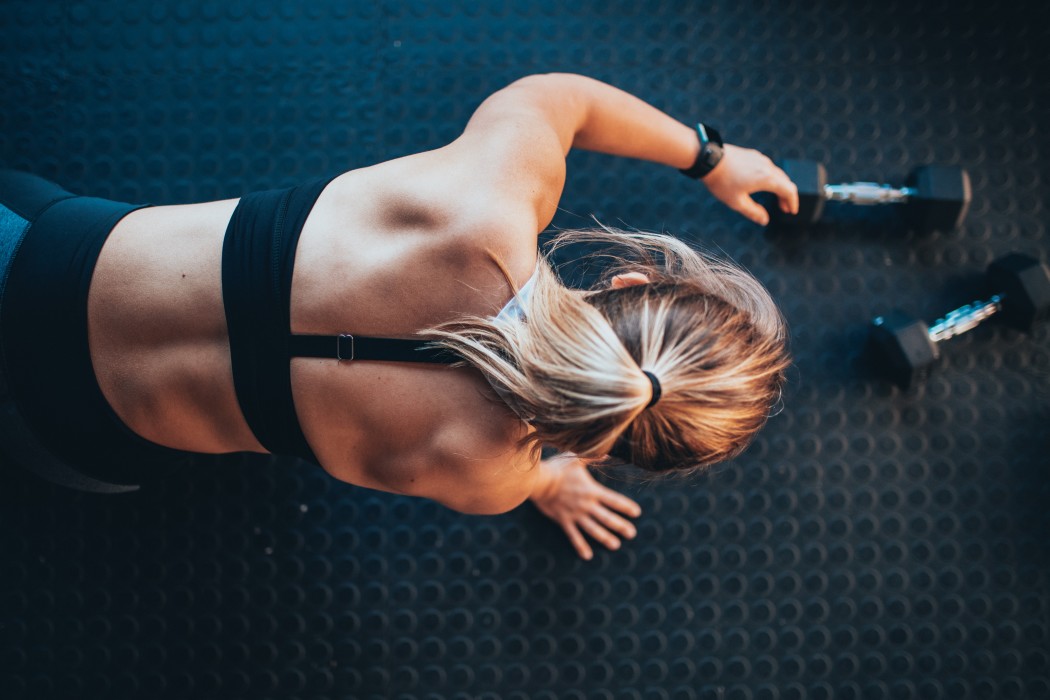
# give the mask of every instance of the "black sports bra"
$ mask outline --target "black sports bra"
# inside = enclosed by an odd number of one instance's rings
[[[420,340],[343,335],[292,335],[290,329],[291,282],[297,245],[307,216],[331,178],[288,189],[257,192],[242,197],[229,222],[224,239],[222,258],[222,291],[229,336],[235,390],[240,408],[257,440],[271,453],[296,456],[319,463],[302,431],[293,403],[290,372],[291,357],[330,358],[340,360],[373,360],[451,364],[461,358]]]

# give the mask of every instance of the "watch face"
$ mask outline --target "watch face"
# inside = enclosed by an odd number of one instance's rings
[[[704,146],[702,150],[703,158],[706,162],[709,170],[714,168],[722,160],[724,153],[724,149],[721,142],[716,142],[712,141]]]
[[[700,179],[704,177],[719,164],[724,155],[724,147],[722,137],[717,130],[705,124],[698,122],[696,128],[700,143],[700,151],[694,164],[691,168],[681,170],[681,172],[691,178]]]
[[[709,139],[712,144],[716,144],[720,147],[724,145],[723,139],[718,131],[712,127],[705,125],[704,124],[704,128]]]
[[[702,146],[705,146],[710,143],[721,146],[723,145],[723,141],[718,131],[712,127],[703,123],[697,123],[697,129]]]

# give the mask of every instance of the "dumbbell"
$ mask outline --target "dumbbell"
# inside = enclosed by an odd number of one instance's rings
[[[816,161],[800,160],[786,160],[780,165],[799,190],[799,213],[795,215],[786,214],[770,203],[771,223],[798,227],[818,222],[828,201],[846,202],[858,205],[903,204],[911,225],[919,232],[949,231],[959,227],[965,219],[972,197],[970,180],[966,169],[949,166],[927,165],[916,168],[908,177],[903,187],[867,182],[857,182],[845,184],[827,184],[827,174],[824,165]]]
[[[992,316],[999,316],[1008,326],[1029,333],[1035,323],[1050,316],[1050,270],[1035,258],[1019,253],[1011,253],[992,262],[986,272],[989,287],[998,291],[986,301],[975,301],[950,312],[930,326],[900,311],[874,318],[870,330],[870,340],[879,358],[880,368],[889,379],[906,389],[926,374],[940,356],[938,344],[970,330]]]

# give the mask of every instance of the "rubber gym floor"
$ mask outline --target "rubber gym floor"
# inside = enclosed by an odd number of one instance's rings
[[[878,379],[863,351],[870,319],[898,307],[929,321],[984,294],[981,271],[994,258],[1015,249],[1047,260],[1050,9],[1046,3],[677,1],[377,2],[206,0],[143,2],[5,0],[0,11],[0,165],[39,173],[76,192],[126,201],[164,204],[236,197],[254,190],[286,186],[446,144],[485,96],[524,74],[548,71],[582,72],[633,92],[685,122],[701,119],[719,127],[727,140],[782,158],[821,159],[833,180],[900,183],[912,167],[929,162],[966,167],[972,176],[973,206],[959,231],[926,234],[910,231],[899,209],[830,206],[824,223],[788,235],[767,233],[722,207],[701,187],[665,167],[574,152],[557,227],[605,223],[673,233],[740,260],[772,289],[790,322],[795,363],[781,410],[744,455],[694,480],[644,484],[611,475],[645,510],[636,540],[589,563],[578,560],[560,531],[529,504],[498,518],[463,516],[427,502],[342,485],[302,462],[256,457],[201,458],[183,474],[132,495],[99,496],[67,491],[6,470],[0,494],[0,697],[13,698],[762,699],[1050,698],[1050,357],[1045,326],[1026,336],[991,321],[944,346],[943,359],[928,380],[905,392]]]

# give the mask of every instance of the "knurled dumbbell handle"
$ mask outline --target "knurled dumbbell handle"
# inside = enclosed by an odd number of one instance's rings
[[[1001,295],[996,295],[985,301],[977,301],[959,308],[950,312],[929,327],[929,336],[932,342],[940,342],[969,331],[988,318],[1001,311],[1003,298]]]
[[[846,184],[824,185],[824,197],[829,201],[844,201],[859,205],[874,205],[888,203],[901,203],[918,194],[918,189],[906,187],[896,188],[889,185],[867,182],[855,182]]]

